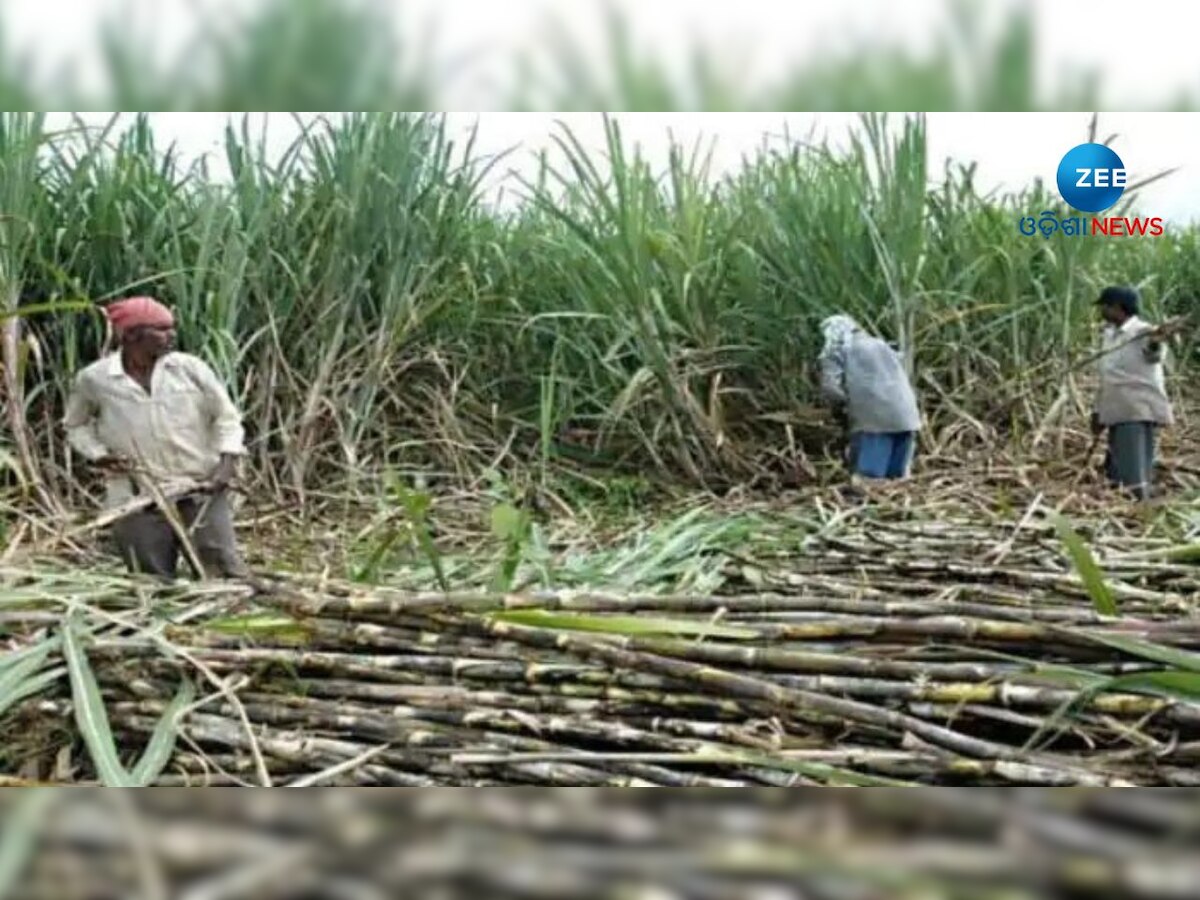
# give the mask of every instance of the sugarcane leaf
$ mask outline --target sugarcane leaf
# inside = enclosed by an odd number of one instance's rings
[[[0,697],[0,714],[4,713],[7,709],[27,698],[36,695],[59,680],[67,671],[65,667],[59,666],[25,679],[15,686],[11,691]]]
[[[1166,550],[1163,555],[1166,560],[1173,562],[1200,562],[1200,542],[1196,542],[1188,544],[1173,547]]]
[[[1200,654],[1190,652],[1123,635],[1106,634],[1094,632],[1081,632],[1089,639],[1121,651],[1129,655],[1171,666],[1191,672],[1200,672]]]
[[[1077,689],[1085,689],[1104,684],[1108,679],[1104,676],[1074,668],[1062,666],[1037,666],[1034,671],[1014,676],[1014,680],[1020,683],[1062,685]]]
[[[442,555],[434,542],[428,520],[427,514],[432,502],[431,495],[425,492],[405,491],[403,495],[404,504],[410,519],[411,534],[415,540],[419,549],[432,567],[440,589],[446,593],[450,590],[444,567]]]
[[[1118,612],[1116,601],[1093,555],[1085,543],[1065,517],[1055,514],[1054,519],[1055,526],[1060,539],[1066,547],[1075,568],[1097,612],[1106,616],[1117,616]]]
[[[1101,689],[1102,685],[1098,684],[1084,687],[1073,696],[1069,697],[1055,708],[1051,714],[1043,720],[1039,726],[1029,737],[1022,746],[1024,752],[1032,751],[1042,739],[1044,735],[1056,730],[1070,717],[1076,714]]]
[[[1067,666],[1046,666],[1038,664],[1034,672],[1018,676],[1019,683],[1064,685],[1080,692],[1059,705],[1023,745],[1026,750],[1033,748],[1041,739],[1043,735],[1057,728],[1070,716],[1087,703],[1094,694],[1102,690],[1109,679],[1104,676]]]
[[[72,691],[75,720],[102,783],[108,787],[136,787],[136,783],[120,762],[101,694],[90,665],[81,645],[75,621],[69,617],[64,623],[62,631],[64,654],[66,658]]]
[[[510,590],[514,581],[523,555],[524,547],[530,530],[531,520],[527,512],[507,503],[498,503],[491,509],[491,526],[493,534],[504,543],[500,565],[492,581],[492,591],[502,592]]]
[[[393,487],[394,496],[399,500],[409,519],[411,534],[421,551],[432,567],[440,589],[449,592],[449,586],[445,573],[441,555],[433,541],[428,522],[428,514],[433,502],[432,495],[427,491],[410,489],[397,482]]]
[[[0,663],[0,713],[29,694],[21,692],[22,686],[26,684],[29,678],[42,667],[57,642],[48,638],[31,647],[9,654]]]
[[[1172,699],[1188,701],[1200,701],[1200,673],[1175,670],[1156,672],[1141,672],[1115,677],[1106,681],[1100,687],[1100,691],[1113,692],[1142,693]]]
[[[203,629],[229,635],[248,637],[307,638],[309,632],[302,623],[285,614],[260,614],[212,619],[201,624]]]
[[[409,489],[402,484],[396,483],[393,487],[393,493],[410,518],[415,521],[424,521],[432,504],[432,496],[429,492]]]
[[[1078,694],[1062,703],[1025,744],[1025,749],[1031,749],[1042,736],[1058,726],[1065,718],[1086,706],[1100,693],[1135,693],[1188,701],[1200,700],[1200,674],[1175,670],[1162,672],[1142,672],[1108,678],[1102,678],[1091,684],[1082,687]]]
[[[400,529],[390,528],[379,537],[365,562],[355,573],[352,580],[358,583],[372,583],[376,582],[383,563],[389,553],[400,537]]]
[[[145,786],[156,780],[169,761],[175,747],[178,730],[177,720],[181,712],[193,702],[196,692],[190,681],[184,680],[175,696],[164,712],[132,774],[133,780],[140,785]]]
[[[0,322],[16,317],[22,317],[55,312],[70,312],[87,310],[95,307],[92,303],[85,301],[59,301],[55,302],[31,304],[24,305],[14,310],[0,310]]]
[[[45,639],[20,650],[10,652],[0,657],[0,674],[8,668],[27,659],[33,655],[44,659],[46,654],[58,646],[60,641],[56,635]]]
[[[440,590],[448,593],[450,589],[441,554],[434,543],[428,529],[422,524],[421,526],[414,526],[416,533],[416,539],[419,547],[433,569]]]
[[[494,536],[501,540],[512,540],[520,537],[522,529],[522,512],[510,503],[498,503],[491,509],[491,529]]]
[[[35,786],[19,794],[0,834],[0,897],[8,897],[19,880],[30,860],[48,811],[56,798],[56,792],[49,788]]]
[[[491,583],[492,592],[506,592],[512,588],[520,562],[521,554],[520,544],[516,542],[510,542],[506,547],[502,557],[500,565]]]
[[[749,640],[759,636],[757,632],[751,629],[691,620],[625,615],[600,616],[532,609],[499,611],[491,616],[495,620],[532,627],[605,633],[630,636],[649,635],[702,636]]]

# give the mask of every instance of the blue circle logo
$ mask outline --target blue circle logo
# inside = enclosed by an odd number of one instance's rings
[[[1105,210],[1117,203],[1127,186],[1127,174],[1122,161],[1116,152],[1101,143],[1084,143],[1073,148],[1065,154],[1059,165],[1057,173],[1057,183],[1060,194],[1069,205],[1079,211],[1095,213]]]

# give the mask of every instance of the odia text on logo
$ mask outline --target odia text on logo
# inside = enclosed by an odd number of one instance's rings
[[[1057,188],[1069,207],[1084,213],[1100,213],[1113,207],[1121,198],[1128,186],[1128,173],[1120,156],[1107,145],[1096,143],[1084,143],[1071,148],[1063,157],[1057,169]],[[1032,237],[1039,232],[1047,239],[1058,230],[1068,236],[1100,235],[1111,236],[1161,236],[1164,232],[1162,217],[1092,217],[1089,229],[1086,217],[1070,217],[1060,220],[1055,211],[1043,211],[1039,218],[1028,216],[1020,218],[1018,226],[1022,234]]]

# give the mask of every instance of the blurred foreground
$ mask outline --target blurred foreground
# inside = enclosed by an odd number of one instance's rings
[[[574,0],[569,16],[553,3],[514,0],[501,6],[476,0],[307,0],[110,2],[99,4],[16,1],[0,17],[0,94],[13,107],[229,110],[437,109],[516,110],[1013,110],[1112,108],[1172,109],[1195,108],[1190,61],[1164,66],[1171,57],[1190,59],[1190,48],[1172,40],[1171,20],[1182,6],[1147,0],[1132,15],[1124,6],[1067,0],[1041,5],[1025,2],[908,0],[904,5],[858,0],[817,11],[817,4],[706,3],[660,0],[652,5]],[[1157,30],[1139,26],[1157,17],[1165,21]]]
[[[893,790],[829,792],[775,790],[642,793],[601,789],[355,790],[297,793],[257,791],[201,793],[170,788],[131,794],[80,789],[41,789],[0,795],[5,830],[0,841],[0,893],[10,898],[210,898],[389,898],[393,897],[716,898],[840,900],[1057,897],[1192,898],[1200,885],[1200,809],[1193,791],[1093,791],[928,789],[918,794]]]

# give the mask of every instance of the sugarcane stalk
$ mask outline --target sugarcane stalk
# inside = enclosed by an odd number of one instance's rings
[[[586,658],[598,659],[627,668],[644,669],[721,692],[759,699],[783,709],[801,711],[812,710],[853,722],[901,731],[910,731],[928,741],[966,756],[1023,761],[1030,755],[1018,749],[961,734],[894,711],[855,701],[786,688],[757,678],[717,670],[694,663],[620,649],[607,643],[567,634],[552,638],[558,647],[576,652]],[[501,623],[494,623],[498,633],[536,645],[540,639],[528,631]],[[1064,766],[1080,784],[1108,784],[1109,780],[1101,776]]]

